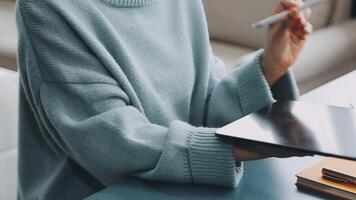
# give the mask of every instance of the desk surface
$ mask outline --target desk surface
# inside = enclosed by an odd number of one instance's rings
[[[273,200],[283,200],[287,199],[302,200],[333,199],[320,194],[303,191],[299,191],[295,185],[296,179],[295,175],[304,169],[320,161],[323,157],[311,157],[280,159],[272,158],[263,160],[247,162],[244,163],[244,175],[238,188],[234,189],[229,189],[217,187],[186,184],[177,184],[157,182],[151,182],[139,180],[133,180],[123,181],[96,194],[87,198],[87,200],[113,200],[136,199],[155,199],[176,200],[183,199],[196,200],[200,199],[209,200],[217,199],[222,200],[229,199],[245,199],[252,200],[256,199]],[[350,91],[356,91],[356,71],[351,73],[315,90],[308,93],[301,98],[302,101],[349,107],[351,103],[355,104],[356,99]]]
[[[284,200],[288,199],[299,200],[316,200],[322,197],[318,195],[300,191],[295,186],[296,179],[295,174],[307,167],[316,163],[322,159],[321,157],[307,157],[301,158],[276,159],[274,158],[244,163],[244,175],[238,188],[232,189],[217,187],[186,184],[180,184],[164,183],[135,180],[123,181],[86,199],[89,200],[107,200],[148,199],[180,200],[184,199],[195,200],[229,200],[234,199],[243,200],[247,199],[252,200]]]
[[[349,73],[341,77],[322,86],[307,93],[303,95],[300,99],[302,101],[319,104],[339,106],[346,107],[351,107],[351,102],[356,110],[356,70]]]

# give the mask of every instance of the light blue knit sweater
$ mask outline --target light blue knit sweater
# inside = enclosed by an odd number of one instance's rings
[[[200,0],[18,0],[17,13],[19,36],[19,63],[21,78],[20,109],[19,180],[19,199],[78,199],[92,194],[124,177],[137,177],[149,180],[218,185],[232,187],[237,185],[242,173],[242,168],[236,166],[232,146],[223,143],[214,135],[215,127],[220,127],[271,103],[276,99],[294,99],[297,95],[295,83],[289,72],[270,90],[261,72],[258,56],[229,75],[225,75],[223,65],[211,52],[203,7]]]

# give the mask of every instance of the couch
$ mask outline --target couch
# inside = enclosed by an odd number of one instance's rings
[[[298,61],[293,67],[301,92],[304,93],[356,68],[356,20],[350,18],[351,14],[352,0],[330,0],[325,3],[314,8],[311,20],[316,30],[308,40],[304,49]],[[256,50],[263,47],[266,35],[266,29],[260,30],[252,30],[251,24],[270,15],[273,9],[281,0],[203,0],[206,11],[213,50],[215,54],[224,60],[228,68],[232,69],[239,65],[251,57]]]
[[[293,68],[299,85],[303,93],[321,85],[355,68],[356,64],[356,31],[356,20],[350,19],[350,8],[351,0],[329,0],[331,1],[315,9],[312,20],[316,30],[307,42],[306,47],[298,61]],[[0,0],[0,92],[0,199],[9,200],[16,199],[17,169],[17,121],[18,75],[16,71],[16,32],[14,14],[14,0]],[[266,30],[253,31],[250,27],[252,23],[269,15],[279,0],[203,0],[206,10],[213,51],[225,62],[230,71],[252,57],[255,51],[263,46]]]
[[[0,68],[0,200],[15,200],[16,196],[17,172],[17,140],[18,136],[17,132],[18,94],[18,74],[13,71]]]
[[[0,67],[5,67],[12,70],[16,70],[16,61],[17,41],[17,36],[15,18],[14,8],[15,6],[15,1],[9,0],[0,0],[0,56]]]

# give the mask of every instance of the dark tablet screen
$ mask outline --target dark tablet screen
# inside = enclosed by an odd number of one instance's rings
[[[221,137],[227,141],[235,143],[235,145],[244,144],[256,144],[273,145],[276,147],[293,149],[315,154],[338,157],[356,160],[356,114],[354,110],[346,108],[327,106],[291,101],[285,102],[277,102],[272,105],[258,111],[236,121],[222,128],[217,130],[217,136]]]

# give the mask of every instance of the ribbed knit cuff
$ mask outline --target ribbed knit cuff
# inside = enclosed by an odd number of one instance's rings
[[[235,72],[237,77],[237,89],[241,104],[242,111],[246,115],[259,109],[263,107],[271,104],[276,101],[273,98],[271,90],[263,74],[260,64],[260,59],[263,53],[263,49],[257,53],[257,55],[253,60],[241,67]]]
[[[218,185],[228,187],[236,187],[240,181],[242,174],[242,167],[236,167],[236,165],[232,146],[221,141],[215,135],[215,129],[205,128],[196,128],[192,133],[190,141],[189,150],[189,157],[192,179],[193,182],[199,184],[207,184]]]
[[[211,185],[216,185],[228,187],[236,187],[240,181],[243,171],[241,166],[237,167],[233,151],[233,146],[225,143],[215,136],[216,129],[212,128],[194,127],[184,122],[178,121],[173,121],[170,127],[170,131],[163,147],[162,152],[158,161],[154,168],[147,171],[139,172],[134,174],[135,176],[149,180],[154,180],[174,182],[185,183],[191,183]]]

